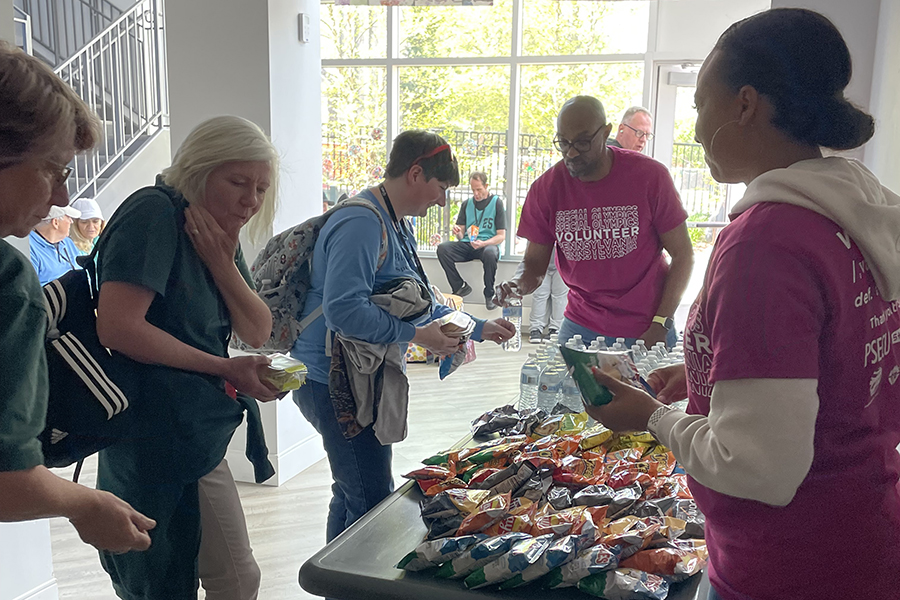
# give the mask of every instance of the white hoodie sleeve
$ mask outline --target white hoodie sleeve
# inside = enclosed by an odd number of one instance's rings
[[[691,415],[675,410],[666,413],[651,430],[661,442],[672,450],[677,459],[691,476],[706,487],[727,495],[782,506],[789,504],[808,473],[813,460],[815,427],[819,403],[816,379],[745,379],[716,382],[712,392],[709,416]]]

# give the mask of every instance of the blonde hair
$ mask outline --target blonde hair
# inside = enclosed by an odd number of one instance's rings
[[[84,101],[44,63],[4,41],[0,41],[0,163],[10,162],[14,163],[51,150],[62,140],[72,140],[78,153],[94,147],[100,140],[101,134],[99,120]]]
[[[246,119],[235,116],[218,116],[205,121],[190,132],[174,156],[172,165],[162,172],[163,182],[181,192],[189,203],[195,202],[204,196],[206,183],[211,172],[224,163],[244,161],[263,161],[270,165],[270,186],[265,194],[261,208],[248,224],[250,239],[255,242],[269,237],[277,206],[279,157],[276,149],[267,136],[257,125]]]
[[[94,246],[93,239],[86,238],[81,232],[79,228],[79,223],[85,219],[73,219],[73,225],[70,229],[69,237],[72,239],[76,247],[83,252],[90,253]],[[101,220],[100,233],[102,233],[106,224],[106,220]]]

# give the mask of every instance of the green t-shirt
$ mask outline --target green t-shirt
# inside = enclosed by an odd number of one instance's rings
[[[37,437],[44,428],[46,415],[49,389],[47,366],[44,347],[47,319],[42,292],[34,269],[28,260],[7,242],[0,240],[0,471],[25,470],[44,463],[41,446]]]
[[[158,185],[140,190],[127,199],[110,220],[98,243],[98,274],[100,285],[112,281],[124,282],[149,288],[157,293],[145,316],[148,322],[183,342],[210,354],[225,357],[232,326],[227,307],[210,273],[195,250],[184,228],[184,213],[187,203],[175,190]],[[129,388],[139,424],[130,442],[116,444],[106,452],[123,475],[132,469],[135,476],[193,481],[211,471],[223,458],[230,438],[243,417],[243,406],[226,395],[223,379],[217,377],[161,366],[139,363],[117,354],[117,358],[130,374]],[[245,279],[252,284],[242,253],[239,248],[234,259]]]

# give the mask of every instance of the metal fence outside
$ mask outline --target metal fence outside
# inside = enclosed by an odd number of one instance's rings
[[[448,240],[461,203],[471,195],[466,178],[471,171],[477,170],[487,172],[491,191],[505,197],[508,223],[507,254],[522,254],[525,242],[518,243],[514,235],[528,191],[534,181],[560,159],[560,154],[553,146],[551,136],[536,134],[518,134],[519,155],[515,182],[506,182],[506,168],[508,156],[508,141],[506,132],[495,132],[431,129],[449,141],[460,165],[461,183],[449,191],[445,208],[433,207],[426,217],[413,219],[419,250],[434,251],[437,242]],[[323,135],[323,169],[326,196],[336,199],[342,192],[351,195],[382,180],[386,163],[384,134],[381,130],[364,128],[352,136],[341,136],[328,132]],[[705,162],[702,147],[698,144],[675,143],[673,149],[673,161],[670,171],[689,217],[688,225],[694,227],[723,227],[727,218],[727,186],[714,181]]]

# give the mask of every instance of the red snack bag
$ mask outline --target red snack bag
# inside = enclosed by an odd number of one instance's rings
[[[427,480],[419,479],[415,481],[421,489],[422,493],[428,495],[427,492],[430,488],[439,484],[443,482],[440,480]]]
[[[446,468],[438,466],[426,466],[403,475],[404,478],[418,480],[435,480],[443,481],[451,478],[455,476],[455,473]]]
[[[558,483],[582,485],[583,486],[605,483],[607,476],[603,463],[597,460],[586,460],[574,456],[570,456],[560,460],[560,464],[553,474],[553,480]]]
[[[459,478],[455,477],[439,483],[432,486],[425,491],[425,496],[433,496],[443,491],[453,489],[466,488],[467,484]]]
[[[490,498],[481,504],[476,511],[467,516],[463,521],[456,533],[457,536],[465,535],[479,532],[489,527],[498,521],[506,515],[510,506],[510,493],[496,495]]]
[[[495,468],[483,468],[476,471],[473,475],[468,481],[470,487],[477,488],[478,484],[479,484],[492,475],[501,471],[503,469]]]
[[[640,551],[620,563],[621,567],[633,568],[650,573],[671,577],[678,581],[685,579],[699,572],[707,563],[707,554],[705,545],[694,550],[690,550],[671,547],[656,548]]]

